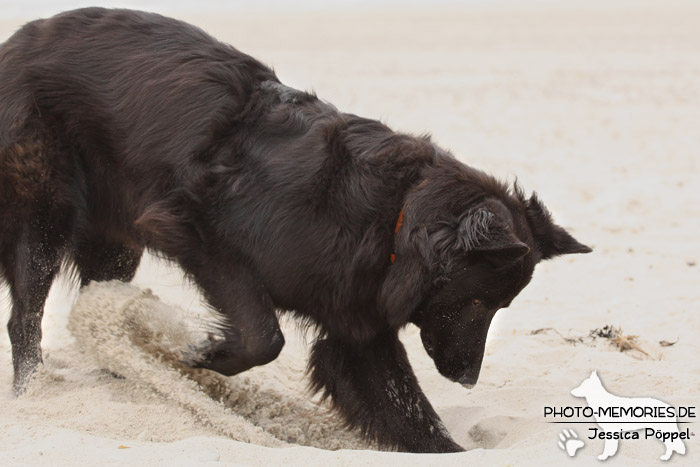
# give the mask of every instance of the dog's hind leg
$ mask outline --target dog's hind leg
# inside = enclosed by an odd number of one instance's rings
[[[60,239],[51,235],[51,226],[42,225],[41,221],[34,221],[29,225],[24,227],[21,231],[15,247],[5,249],[1,259],[9,287],[13,304],[8,326],[9,335],[11,343],[14,372],[14,391],[20,394],[24,389],[26,383],[42,360],[40,344],[42,335],[41,324],[45,302],[54,278],[60,267],[63,250]]]
[[[606,439],[604,445],[604,449],[602,454],[598,456],[598,460],[604,460],[616,454],[618,447],[619,441],[615,439]]]
[[[10,289],[12,309],[8,325],[14,371],[14,388],[16,393],[22,392],[27,381],[41,361],[41,324],[45,301],[64,254],[70,232],[71,212],[67,205],[61,205],[59,201],[67,199],[56,177],[59,170],[60,154],[47,145],[46,140],[37,133],[0,150],[0,215],[3,225],[0,247],[0,264]]]
[[[371,342],[351,343],[331,338],[321,339],[315,343],[309,364],[312,375],[312,386],[315,391],[322,391],[323,397],[329,397],[351,427],[359,428],[364,436],[385,446],[409,452],[438,453],[464,451],[461,447],[453,441],[440,419],[421,390],[396,332],[392,331],[378,337]]]
[[[673,453],[676,452],[681,455],[684,455],[686,451],[685,445],[681,439],[670,440],[664,441],[664,443],[666,450],[664,454],[659,459],[665,461],[670,459]]]

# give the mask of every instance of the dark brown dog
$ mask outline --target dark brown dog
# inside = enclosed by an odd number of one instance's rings
[[[469,386],[477,381],[489,324],[495,312],[509,303],[529,281],[536,262],[558,255],[591,251],[553,223],[540,201],[459,162],[427,139],[395,133],[381,123],[341,112],[312,95],[283,86],[269,68],[192,26],[150,13],[90,8],[27,24],[0,47],[0,272],[10,285],[13,306],[9,326],[17,392],[40,363],[41,320],[45,298],[63,261],[73,264],[82,281],[132,278],[146,247],[178,262],[225,321],[225,340],[209,349],[197,364],[229,376],[275,359],[284,343],[275,310],[289,310],[319,329],[309,365],[314,388],[330,398],[349,424],[385,446],[416,452],[459,451],[419,387],[396,333],[410,321],[419,326],[424,345],[442,375]]]

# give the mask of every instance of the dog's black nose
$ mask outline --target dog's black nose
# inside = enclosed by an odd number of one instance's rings
[[[461,384],[463,386],[468,389],[472,389],[476,384],[478,379],[478,373],[474,376],[471,372],[467,372],[461,377],[456,381]]]

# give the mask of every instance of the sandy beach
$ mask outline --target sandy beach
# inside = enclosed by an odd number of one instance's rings
[[[283,320],[287,345],[275,362],[223,381],[208,379],[199,386],[164,367],[115,379],[108,371],[137,356],[117,341],[96,360],[93,351],[106,341],[81,342],[68,327],[70,311],[79,291],[67,281],[57,281],[47,302],[43,324],[44,366],[25,395],[17,398],[11,393],[12,369],[9,339],[3,327],[0,337],[0,465],[189,465],[214,462],[223,465],[500,465],[504,466],[599,465],[604,440],[587,438],[591,424],[556,424],[544,416],[544,406],[586,406],[569,392],[596,370],[609,392],[622,396],[654,397],[674,406],[700,406],[700,239],[700,129],[700,5],[682,2],[607,5],[582,3],[578,6],[487,7],[477,2],[473,6],[339,9],[205,14],[158,11],[188,21],[272,66],[285,84],[315,92],[344,111],[382,120],[397,131],[432,134],[433,140],[466,163],[537,192],[561,225],[594,250],[593,254],[560,258],[538,265],[532,282],[492,323],[479,383],[470,391],[440,376],[421,345],[418,329],[409,325],[401,336],[422,387],[456,441],[469,450],[460,454],[426,455],[379,452],[348,431],[306,389],[307,336],[289,319]],[[150,289],[184,321],[196,322],[205,311],[201,298],[174,267],[147,256],[132,285]],[[665,450],[660,440],[621,440],[617,454],[606,462],[618,465],[653,465]],[[556,444],[562,429],[575,429],[586,444],[572,459]],[[697,465],[700,448],[697,435],[686,441],[686,455],[673,454],[670,465]],[[618,341],[590,333],[613,325],[632,347],[622,352]],[[25,20],[0,20],[0,41],[6,40]],[[9,297],[0,302],[0,322],[9,318]],[[208,387],[226,400],[217,404],[202,387]],[[81,323],[100,322],[98,313],[80,317]],[[700,431],[698,423],[681,423],[681,430]]]

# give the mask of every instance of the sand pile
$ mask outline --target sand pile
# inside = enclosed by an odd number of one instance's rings
[[[217,339],[216,316],[193,316],[176,307],[166,305],[149,289],[144,290],[116,281],[104,283],[94,283],[83,289],[70,314],[68,328],[75,337],[80,350],[93,359],[99,367],[119,378],[123,378],[147,391],[152,391],[169,403],[174,403],[192,413],[198,422],[231,439],[267,446],[280,446],[290,443],[333,449],[363,446],[349,433],[345,433],[337,420],[327,413],[327,408],[318,406],[301,395],[282,394],[271,385],[270,373],[284,371],[283,364],[255,374],[229,378],[207,370],[191,368],[182,362],[198,360],[198,351],[210,340]]]

